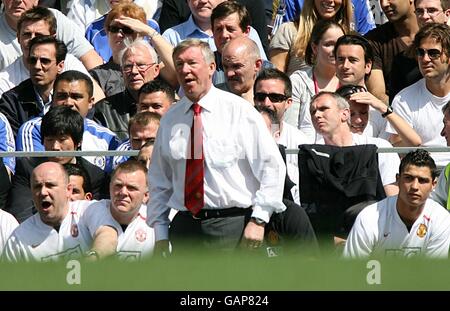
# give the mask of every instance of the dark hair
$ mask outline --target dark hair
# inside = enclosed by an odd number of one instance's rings
[[[78,146],[82,141],[84,130],[84,120],[78,111],[73,110],[69,107],[65,106],[54,106],[42,117],[41,130],[41,142],[43,145],[44,138],[50,136],[63,135],[67,135],[71,137],[74,142],[75,146]]]
[[[84,167],[77,163],[75,164],[71,163],[67,163],[63,165],[69,177],[72,176],[79,176],[83,178],[83,183],[82,185],[84,192],[92,192],[91,180],[90,179],[89,175]]]
[[[347,34],[345,35],[340,37],[337,41],[335,45],[333,53],[336,59],[336,57],[337,51],[340,45],[358,45],[362,47],[364,52],[364,55],[365,63],[369,63],[369,62],[373,63],[374,58],[373,54],[373,50],[372,47],[367,39],[358,34]]]
[[[48,8],[44,7],[36,6],[22,13],[18,21],[17,26],[17,36],[18,38],[23,24],[27,22],[37,22],[42,20],[49,25],[49,29],[50,35],[55,35],[57,27],[57,23],[56,19],[54,15]]]
[[[429,152],[423,149],[416,149],[415,151],[410,151],[406,156],[402,158],[399,168],[399,174],[402,174],[408,165],[412,165],[420,167],[429,167],[433,181],[438,175],[435,162],[431,156]]]
[[[305,51],[305,61],[308,65],[312,66],[315,62],[315,56],[312,49],[312,44],[318,45],[320,40],[322,39],[324,34],[330,29],[334,27],[341,29],[345,36],[345,29],[338,23],[334,19],[324,20],[320,19],[314,26],[312,30],[311,36]]]
[[[175,101],[175,92],[173,88],[166,82],[162,80],[157,79],[155,80],[144,83],[140,89],[139,88],[138,97],[142,94],[149,94],[161,91],[162,92],[166,94],[169,99],[173,102]]]
[[[288,97],[292,97],[292,85],[291,81],[287,75],[283,72],[277,69],[273,68],[263,68],[258,74],[255,80],[254,85],[254,93],[256,93],[256,87],[259,82],[259,81],[266,80],[271,80],[273,79],[282,81],[284,85],[284,95]]]
[[[31,52],[32,48],[36,45],[45,44],[53,44],[55,48],[56,53],[56,62],[59,63],[64,60],[65,60],[67,53],[67,48],[64,42],[61,41],[57,39],[53,36],[36,36],[30,41],[29,46],[29,51],[31,56]]]
[[[148,183],[147,178],[148,169],[147,168],[142,162],[136,159],[132,158],[131,158],[126,161],[119,164],[114,170],[111,176],[111,182],[114,180],[115,176],[119,171],[123,171],[129,173],[131,173],[137,171],[142,171],[146,177],[145,180],[146,180],[146,184]]]
[[[440,0],[440,4],[443,10],[445,11],[449,9],[450,7],[450,1],[448,0]],[[414,6],[416,6],[416,5],[418,1],[419,0],[414,0]]]
[[[85,73],[75,70],[69,70],[63,72],[57,76],[54,83],[54,87],[52,88],[56,89],[57,84],[61,81],[73,82],[74,81],[84,81],[87,87],[87,90],[89,98],[93,96],[93,83],[90,77],[85,74]]]
[[[347,84],[349,85],[344,85],[340,87],[336,90],[336,93],[345,98],[347,98],[351,95],[355,93],[363,92],[367,92],[367,89],[363,86],[351,84]]]
[[[251,24],[251,18],[249,13],[245,6],[235,1],[224,1],[218,5],[213,9],[211,17],[210,16],[211,21],[211,25],[214,30],[214,21],[217,19],[224,18],[232,14],[237,13],[239,21],[239,26],[244,33]]]
[[[447,57],[450,57],[450,28],[447,24],[433,23],[428,23],[424,26],[423,26],[415,36],[413,44],[414,49],[419,48],[421,41],[427,38],[432,38],[436,40],[436,42],[441,43],[443,50]]]

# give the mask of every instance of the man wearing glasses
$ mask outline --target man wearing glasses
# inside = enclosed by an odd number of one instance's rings
[[[417,82],[399,92],[393,101],[392,105],[393,109],[411,125],[421,137],[423,146],[446,146],[445,138],[441,136],[443,114],[442,109],[446,103],[450,100],[450,73],[449,69],[450,43],[450,28],[445,24],[441,24],[431,23],[424,26],[416,35],[413,46],[416,51],[418,65],[423,78]],[[438,166],[443,166],[447,164],[450,159],[450,156],[446,153],[438,153],[432,155]],[[398,136],[396,131],[389,123],[386,128],[387,132],[392,133],[392,137],[399,141],[400,146],[408,146]]]
[[[443,23],[441,24],[447,23],[450,15],[450,4],[448,0],[415,0],[415,12],[417,20],[419,27],[422,27],[426,25],[426,23]]]
[[[130,118],[136,113],[139,89],[147,82],[152,81],[159,75],[160,69],[156,52],[146,40],[138,39],[123,50],[121,58],[121,67],[126,89],[122,92],[106,98],[106,99],[96,104],[95,109],[94,119],[99,123],[113,131],[118,137],[122,141],[128,138],[128,123]]]

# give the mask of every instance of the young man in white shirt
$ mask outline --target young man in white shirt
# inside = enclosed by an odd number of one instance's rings
[[[112,174],[109,190],[111,199],[107,200],[95,201],[91,204],[91,208],[86,213],[87,217],[95,217],[97,209],[100,209],[111,215],[113,219],[114,226],[118,233],[118,242],[116,255],[122,260],[138,260],[153,253],[155,242],[154,230],[147,225],[147,204],[149,200],[148,184],[147,179],[147,169],[144,164],[139,161],[134,159],[130,159],[118,165]]]
[[[345,257],[357,258],[373,256],[394,256],[409,257],[418,255],[435,258],[447,258],[450,244],[450,216],[447,210],[428,197],[436,185],[437,172],[435,163],[428,152],[422,149],[418,149],[407,154],[402,160],[397,178],[399,186],[399,194],[385,199],[367,207],[360,212],[352,228],[345,245],[344,253]]]

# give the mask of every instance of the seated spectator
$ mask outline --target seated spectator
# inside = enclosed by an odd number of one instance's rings
[[[136,113],[139,90],[144,83],[154,80],[159,74],[160,68],[157,62],[158,57],[154,49],[153,49],[146,40],[138,39],[124,49],[121,55],[121,65],[126,87],[125,91],[109,97],[96,104],[95,109],[94,120],[106,127],[115,133],[122,141],[128,139],[128,123],[130,118]]]
[[[187,0],[191,13],[191,14],[188,20],[182,23],[172,27],[164,31],[163,35],[174,47],[187,38],[195,38],[207,42],[213,51],[217,50],[215,43],[214,43],[211,16],[213,9],[225,0],[216,1],[212,2],[208,5],[199,4],[194,0]],[[257,43],[260,52],[263,59],[267,59],[266,54],[262,45],[260,37],[253,27],[250,26],[250,30],[249,37]],[[265,29],[262,33],[266,34]]]
[[[117,245],[117,232],[109,215],[98,209],[88,217],[83,216],[88,209],[89,201],[82,201],[70,202],[70,197],[72,190],[68,176],[61,164],[52,162],[44,162],[32,170],[30,184],[33,201],[38,213],[28,219],[15,229],[8,240],[4,250],[4,257],[9,261],[39,261],[43,262],[61,260],[67,261],[74,258],[80,258],[85,254],[93,256],[92,260],[104,258],[115,253]]]
[[[146,224],[147,210],[147,203],[149,199],[147,172],[146,168],[141,162],[134,160],[129,160],[118,165],[112,175],[109,189],[111,200],[94,201],[85,215],[88,217],[95,216],[97,210],[101,210],[111,215],[114,220],[114,227],[118,233],[118,244],[116,250],[116,254],[120,260],[133,261],[141,259],[146,256],[152,255],[155,244],[155,239],[154,230]]]
[[[119,5],[123,5],[132,4],[134,0],[122,0],[120,1],[108,0],[110,8],[105,11],[102,16],[91,20],[91,22],[85,23],[84,31],[85,29],[85,35],[86,39],[90,42],[99,55],[103,58],[104,62],[108,62],[112,56],[112,52],[111,48],[108,44],[108,40],[107,36],[108,32],[108,25],[106,24],[107,16]],[[143,23],[145,23],[154,30],[159,33],[160,31],[159,26],[155,19],[151,19],[152,15],[148,15],[139,3],[135,2],[136,6],[140,7],[144,14],[144,18]],[[82,14],[80,18],[85,18]],[[75,0],[78,1],[86,1],[84,0]],[[148,20],[147,17],[151,17]],[[98,0],[103,1],[105,0]]]
[[[310,102],[312,97],[321,91],[335,91],[338,87],[340,83],[336,75],[336,59],[333,53],[335,46],[337,40],[345,34],[344,28],[333,20],[319,20],[314,26],[305,53],[305,61],[307,65],[312,67],[294,71],[290,77],[292,84],[292,95],[293,103],[286,113],[285,120],[288,123],[298,128],[303,132],[311,139],[316,140],[316,133],[312,125],[311,118],[309,112]]]
[[[427,151],[419,149],[408,153],[402,160],[397,177],[400,191],[398,195],[389,197],[381,201],[367,207],[360,212],[352,228],[345,245],[344,256],[352,258],[362,258],[378,256],[388,256],[407,257],[420,256],[434,258],[447,258],[450,244],[450,215],[444,208],[429,198],[429,196],[436,184],[437,171],[435,162]]]
[[[72,109],[77,111],[84,119],[84,127],[83,140],[81,146],[81,150],[86,151],[115,150],[119,143],[116,136],[108,129],[87,118],[88,111],[92,108],[94,100],[92,96],[93,92],[93,87],[91,79],[83,73],[76,71],[66,71],[57,77],[54,86],[52,106],[68,106]],[[44,147],[42,143],[41,130],[41,125],[42,117],[37,117],[23,124],[20,129],[16,144],[17,150],[26,151],[43,151]],[[84,157],[91,163],[106,171],[110,171],[111,167],[110,158],[105,156],[100,155],[98,156],[92,156]]]
[[[29,120],[36,117],[41,116],[47,112],[50,107],[54,82],[58,74],[63,70],[67,49],[63,42],[59,41],[52,36],[39,36],[32,39],[29,44],[30,50],[28,59],[30,72],[30,78],[24,81],[17,86],[3,94],[0,100],[0,110],[8,119],[12,128],[15,138],[16,138],[20,127]]]
[[[254,106],[254,100],[253,85],[257,75],[263,67],[263,63],[256,45],[253,40],[246,37],[238,37],[226,43],[223,49],[222,58],[223,69],[224,71],[225,84],[219,84],[217,87],[231,92],[245,99]],[[213,77],[217,77],[217,69]]]
[[[72,193],[69,201],[83,200],[87,200],[89,201],[93,199],[91,183],[89,175],[86,171],[82,166],[78,164],[66,163],[64,167],[69,177],[69,184],[72,185]]]
[[[393,147],[390,143],[381,139],[352,133],[350,129],[350,106],[346,99],[337,94],[329,92],[321,92],[312,98],[310,111],[312,120],[315,130],[322,135],[323,139],[316,143],[342,147],[349,146],[373,144],[379,147]],[[378,156],[378,162],[379,171],[384,189],[387,196],[398,194],[398,187],[396,184],[396,173],[400,160],[397,154],[393,153],[380,153]]]
[[[214,52],[216,64],[216,71],[213,77],[213,82],[215,86],[225,83],[224,69],[222,63],[222,54],[224,46],[226,43],[235,38],[242,37],[249,37],[254,42],[256,46],[258,58],[262,60],[264,67],[272,67],[272,63],[268,62],[264,52],[257,45],[257,40],[250,36],[251,27],[250,24],[250,16],[245,6],[235,1],[226,1],[221,3],[214,8],[211,17],[211,21],[214,40],[217,50]]]
[[[115,7],[108,15],[105,21],[105,26],[107,37],[105,44],[111,51],[112,55],[108,59],[106,63],[90,71],[91,73],[101,86],[107,96],[112,96],[125,90],[125,85],[120,65],[120,56],[122,51],[127,45],[138,38],[149,38],[152,45],[159,54],[160,60],[155,59],[155,62],[160,62],[161,76],[174,86],[178,83],[175,76],[173,62],[170,56],[173,48],[170,44],[151,27],[145,24],[145,13],[143,9],[134,4],[122,4]]]
[[[153,112],[143,111],[145,112],[140,112],[135,115],[130,119],[128,127],[130,139],[122,143],[117,149],[119,151],[135,150],[139,150],[148,142],[155,142],[156,134],[158,130],[161,116]],[[113,159],[113,169],[119,164],[125,161],[130,157],[127,156],[115,156]]]
[[[49,9],[42,7],[35,7],[23,13],[18,22],[17,36],[20,46],[22,52],[22,56],[18,58],[11,64],[5,68],[0,73],[0,95],[9,90],[15,87],[30,77],[28,60],[29,54],[29,42],[36,36],[48,35],[55,36],[56,32],[56,19],[53,14]],[[64,60],[64,66],[62,71],[71,70],[77,70],[89,74],[84,66],[74,55],[67,53]],[[97,84],[95,86],[94,92],[96,100],[102,99],[105,96]]]
[[[56,162],[61,164],[70,163],[79,163],[87,172],[92,184],[92,191],[94,199],[108,198],[107,188],[106,190],[108,179],[106,173],[96,166],[81,157],[66,157],[52,156],[45,158],[17,158],[16,172],[12,180],[12,187],[8,197],[7,210],[17,218],[21,223],[37,211],[36,210],[31,198],[32,194],[30,190],[30,176],[34,168],[43,162],[48,161]],[[82,116],[77,112],[65,106],[56,106],[51,109],[42,119],[40,131],[42,143],[46,151],[72,151],[79,150],[81,145],[84,131],[84,122]]]
[[[7,0],[4,11],[0,15],[0,70],[2,70],[22,55],[17,36],[17,23],[23,12],[32,8],[38,5],[38,0],[34,0],[23,2],[18,2],[11,0]],[[56,38],[65,43],[68,48],[69,52],[79,59],[88,70],[93,68],[103,63],[101,58],[85,38],[82,32],[78,31],[78,27],[72,21],[59,11],[54,9],[50,8],[57,21]]]
[[[154,80],[145,83],[139,90],[137,107],[137,111],[140,112],[147,111],[156,113],[163,116],[175,101],[175,91],[170,85],[165,82],[161,80]]]
[[[442,109],[450,99],[450,66],[449,62],[450,52],[450,28],[445,24],[430,23],[419,30],[414,39],[413,48],[416,50],[418,66],[423,76],[423,78],[399,92],[392,101],[392,109],[409,124],[414,129],[420,137],[422,142],[422,146],[439,146],[443,147],[446,146],[445,138],[441,136],[443,114]],[[386,126],[386,130],[390,135],[390,141],[397,146],[410,146],[408,141],[403,141],[401,137],[389,122]],[[446,152],[442,153],[437,152],[433,152],[432,156],[438,167],[444,167],[450,160],[450,153]]]

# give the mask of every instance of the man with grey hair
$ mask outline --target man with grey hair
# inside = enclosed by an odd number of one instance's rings
[[[369,144],[373,144],[380,148],[393,147],[390,143],[385,140],[379,138],[356,134],[352,133],[350,127],[350,106],[346,99],[337,94],[329,92],[321,92],[313,97],[311,103],[310,110],[312,122],[315,129],[324,138],[317,143],[342,147]],[[379,153],[379,171],[386,195],[394,195],[398,193],[398,187],[396,184],[396,175],[400,161],[399,157],[394,153]]]
[[[191,247],[190,239],[194,238],[208,248],[233,250],[240,244],[253,248],[260,248],[264,238],[265,226],[272,214],[284,211],[286,208],[282,202],[283,188],[286,168],[278,149],[259,113],[242,98],[230,93],[219,90],[213,86],[212,77],[216,67],[213,54],[208,44],[197,39],[187,39],[174,48],[173,57],[179,83],[186,95],[165,114],[161,121],[153,151],[149,174],[151,199],[148,208],[148,224],[155,229],[156,246],[157,252],[167,252],[169,244],[169,213],[171,208],[179,211],[170,224],[170,238],[174,253],[178,252],[183,245]]]
[[[139,89],[147,82],[152,81],[159,75],[160,70],[157,53],[146,40],[141,39],[137,39],[124,49],[120,55],[121,66],[126,88],[123,92],[108,97],[96,104],[95,109],[94,120],[113,131],[118,137],[122,141],[128,138],[128,123],[130,118],[136,113]]]

